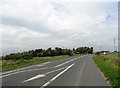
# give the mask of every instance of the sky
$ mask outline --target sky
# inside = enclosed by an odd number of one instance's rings
[[[118,45],[118,0],[99,0],[101,1],[93,0],[1,0],[0,7],[0,19],[1,17],[0,25],[0,34],[1,32],[0,42],[1,54],[5,55],[10,53],[27,51],[30,50],[42,48],[45,49],[49,47],[53,47],[70,48],[70,49],[84,46],[93,47],[95,52],[96,51],[103,50],[108,50],[113,51],[114,49],[114,37],[116,41],[116,48]]]

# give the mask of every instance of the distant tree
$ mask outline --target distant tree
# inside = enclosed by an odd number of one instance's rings
[[[22,58],[22,55],[18,53],[19,54],[15,54],[11,53],[13,54],[7,55],[3,58],[6,60],[17,60]]]
[[[60,55],[62,52],[61,48],[55,47],[55,55]]]
[[[24,53],[22,56],[22,59],[32,59],[33,58],[33,54],[28,53]]]
[[[46,51],[46,56],[52,56],[52,49],[50,48],[49,47]]]
[[[4,59],[8,60],[12,60],[25,59],[32,59],[34,57],[40,57],[51,56],[66,55],[70,55],[70,56],[74,54],[79,54],[77,53],[81,54],[88,53],[92,54],[93,52],[93,47],[89,47],[91,48],[84,46],[86,47],[79,47],[75,49],[74,47],[73,50],[68,49],[64,49],[56,47],[54,48],[56,49],[51,49],[51,47],[49,47],[49,48],[45,50],[46,49],[42,50],[44,49],[39,49],[31,50],[27,52],[17,53],[12,53],[8,55],[4,56]]]
[[[92,54],[93,52],[93,47],[92,47],[88,49],[88,53]]]
[[[43,54],[43,50],[41,49],[35,49],[34,53],[33,51],[33,56],[36,57],[41,57]]]
[[[72,50],[75,55],[77,53],[75,48],[72,49],[74,50]]]

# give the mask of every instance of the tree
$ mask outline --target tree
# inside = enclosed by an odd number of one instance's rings
[[[50,48],[49,47],[46,51],[46,56],[52,56],[52,49]]]
[[[91,47],[90,49],[89,47],[88,53],[92,54],[93,52],[93,47]]]
[[[43,54],[43,50],[41,49],[37,49],[33,52],[33,56],[36,57],[41,57]]]
[[[12,60],[25,59],[32,59],[34,57],[40,57],[51,56],[66,55],[71,55],[79,53],[80,54],[90,53],[91,55],[93,52],[93,47],[89,47],[91,48],[84,46],[86,47],[78,47],[77,49],[73,48],[73,50],[68,49],[64,49],[56,47],[54,48],[56,49],[51,49],[51,47],[49,47],[49,48],[45,50],[46,49],[42,50],[44,49],[39,49],[31,50],[27,52],[17,53],[12,53],[8,55],[4,56],[4,59],[8,60]]]

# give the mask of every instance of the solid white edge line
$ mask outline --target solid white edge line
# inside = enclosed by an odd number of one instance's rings
[[[75,63],[74,63],[69,66],[64,70],[51,79],[46,83],[39,88],[43,88],[47,86],[53,81],[56,79],[65,72],[72,67]]]

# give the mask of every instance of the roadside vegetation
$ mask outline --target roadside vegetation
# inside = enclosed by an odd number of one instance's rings
[[[68,49],[64,49],[56,47],[57,48],[53,49],[49,48],[45,50],[46,49],[39,49],[31,50],[27,52],[17,53],[12,53],[8,55],[4,56],[2,56],[2,60],[0,64],[0,70],[8,70],[21,67],[30,65],[35,64],[41,63],[49,61],[58,59],[63,58],[65,58],[78,55],[88,53],[93,53],[93,48],[91,47],[92,48],[86,47],[80,47],[75,49],[74,47],[73,50]]]
[[[67,55],[62,55],[60,56],[46,57],[35,57],[31,59],[25,60],[26,59],[12,60],[3,60],[2,62],[2,66],[1,70],[8,70],[16,68],[18,68],[31,65],[37,64],[49,61],[59,59],[71,57],[71,56]],[[73,55],[73,56],[77,56],[78,55]]]
[[[118,53],[116,52],[107,52],[105,53],[95,53],[97,54],[93,56],[93,59],[99,68],[103,73],[106,78],[106,79],[113,87],[114,88],[120,88],[120,82],[119,84],[120,78],[120,74],[119,76],[120,70],[120,69],[118,65],[120,62],[120,60],[118,58]]]

